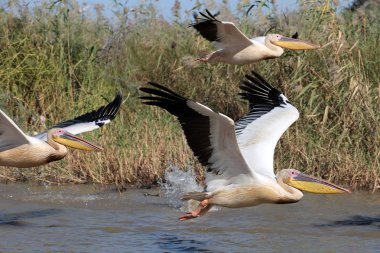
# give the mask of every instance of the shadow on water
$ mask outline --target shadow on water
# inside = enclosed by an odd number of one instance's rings
[[[354,215],[345,220],[343,220],[335,221],[329,224],[318,224],[315,226],[322,227],[328,226],[330,227],[349,226],[365,226],[374,225],[380,228],[380,220],[380,215],[376,217],[365,216],[359,215]],[[379,224],[375,224],[378,223],[379,223]]]
[[[170,235],[163,235],[157,243],[160,249],[164,250],[164,252],[213,252],[205,248],[201,248],[206,246],[205,242],[198,241],[191,239],[181,239],[176,236]]]
[[[0,212],[0,226],[6,225],[17,226],[23,226],[30,225],[30,223],[23,221],[26,219],[43,217],[53,215],[58,213],[62,211],[58,209],[45,209],[43,210],[38,210],[28,211],[17,213],[1,214]]]

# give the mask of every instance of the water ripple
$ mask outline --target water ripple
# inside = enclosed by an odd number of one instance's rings
[[[176,236],[170,235],[162,235],[157,243],[160,249],[167,250],[169,251],[167,252],[213,252],[208,249],[204,248],[207,244],[205,242],[199,241],[192,239],[182,239]]]
[[[376,223],[380,223],[380,215],[375,217],[365,216],[359,215],[355,215],[348,218],[349,219],[335,221],[329,224],[316,224],[315,226],[323,227],[327,226],[331,227],[346,226],[362,226],[377,225],[380,229],[380,224],[376,224]]]
[[[31,224],[24,221],[22,220],[26,219],[43,217],[57,214],[58,213],[62,211],[59,209],[44,209],[42,210],[37,210],[21,212],[18,213],[0,214],[0,225],[24,226]]]

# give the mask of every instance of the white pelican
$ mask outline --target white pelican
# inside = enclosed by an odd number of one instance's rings
[[[80,116],[74,119],[62,122],[45,132],[36,135],[32,137],[27,135],[0,109],[0,166],[7,166],[23,168],[38,166],[64,158],[67,154],[67,150],[66,146],[78,149],[90,151],[100,151],[104,149],[74,135],[93,130],[100,127],[114,119],[121,105],[122,99],[120,91],[111,103],[98,109]]]
[[[275,146],[282,134],[299,116],[299,112],[288,100],[284,95],[270,85],[254,71],[252,76],[246,75],[247,80],[242,81],[241,86],[242,91],[241,96],[249,101],[250,112],[235,123],[232,119],[197,102],[189,100],[158,84],[150,82],[149,84],[155,88],[144,87],[139,90],[154,96],[142,96],[143,103],[160,107],[177,117],[185,134],[189,146],[202,165],[207,167],[206,179],[207,191],[203,192],[191,192],[184,195],[183,200],[195,199],[201,202],[197,209],[179,218],[181,220],[195,218],[207,212],[214,205],[233,208],[253,206],[264,203],[284,204],[298,202],[304,196],[298,189],[316,193],[344,193],[350,191],[324,180],[306,175],[295,169],[284,169],[274,175],[273,161]]]
[[[196,59],[203,62],[222,62],[230,64],[242,65],[257,62],[262,60],[280,57],[284,52],[283,48],[297,50],[315,49],[321,47],[311,43],[294,38],[290,38],[277,34],[270,34],[250,39],[244,34],[231,22],[219,21],[207,10],[206,11],[208,15],[200,12],[203,17],[190,25],[196,29],[205,39],[215,43],[217,50],[203,57]]]

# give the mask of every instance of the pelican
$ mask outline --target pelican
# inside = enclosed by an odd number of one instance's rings
[[[244,34],[231,22],[219,21],[206,9],[207,14],[199,13],[204,17],[199,19],[194,23],[189,25],[193,27],[207,40],[215,43],[217,50],[203,57],[196,59],[203,62],[222,62],[230,64],[242,65],[257,62],[263,60],[280,57],[284,52],[283,48],[297,50],[315,49],[321,47],[311,43],[294,38],[290,38],[277,34],[270,34],[250,39]]]
[[[250,112],[235,123],[232,119],[201,104],[183,97],[167,88],[152,82],[148,83],[151,87],[141,87],[141,91],[152,96],[140,96],[144,104],[157,106],[162,108],[177,117],[185,134],[188,144],[201,164],[207,168],[206,175],[206,190],[202,192],[190,192],[184,195],[183,200],[195,200],[200,201],[199,206],[193,211],[179,218],[181,221],[198,217],[204,214],[214,205],[223,207],[236,208],[253,206],[265,203],[281,204],[298,202],[303,196],[301,190],[317,193],[346,193],[348,190],[324,180],[304,174],[294,169],[284,169],[274,175],[273,160],[275,147],[280,137],[290,125],[298,119],[299,115],[298,111],[281,92],[274,88],[256,73],[252,72],[252,75],[246,75],[246,79],[241,84],[241,97],[249,101]]]
[[[67,121],[62,122],[45,132],[32,136],[27,135],[0,109],[0,166],[8,166],[21,168],[34,167],[49,163],[63,158],[67,155],[67,150],[66,146],[77,149],[89,151],[100,151],[104,149],[91,143],[75,135],[96,129],[110,122],[116,115],[121,105],[122,99],[120,91],[111,103],[98,109]]]

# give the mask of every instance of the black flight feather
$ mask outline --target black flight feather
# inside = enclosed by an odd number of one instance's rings
[[[209,41],[212,42],[220,42],[222,38],[218,34],[218,30],[217,26],[221,21],[217,20],[214,15],[212,15],[207,9],[205,10],[207,14],[200,12],[200,15],[204,17],[198,19],[193,23],[188,26],[194,27],[201,35],[203,37]]]
[[[276,107],[281,107],[285,106],[288,101],[285,101],[283,96],[281,92],[272,86],[267,82],[256,72],[252,71],[252,75],[246,75],[246,80],[241,81],[240,88],[243,91],[238,94],[242,97],[240,98],[247,100],[249,103],[249,113],[241,118],[236,122],[235,127],[237,135],[241,133],[251,122],[259,118],[265,114],[268,113]]]
[[[113,120],[116,116],[120,108],[122,101],[122,95],[120,91],[118,91],[113,101],[108,104],[108,105],[100,107],[99,109],[92,111],[75,118],[74,119],[62,122],[54,126],[53,128],[62,128],[79,123],[93,122],[100,127],[101,127],[105,124],[104,122],[108,120]]]
[[[176,116],[180,123],[185,134],[186,139],[195,156],[197,157],[200,163],[204,166],[209,166],[209,160],[212,154],[212,149],[210,139],[210,121],[208,116],[205,116],[188,106],[188,100],[169,89],[156,83],[151,82],[147,83],[155,88],[144,87],[140,88],[140,91],[154,96],[141,96],[140,99],[142,99],[144,104],[157,106],[163,108],[173,115]],[[210,167],[208,171],[212,170]]]

